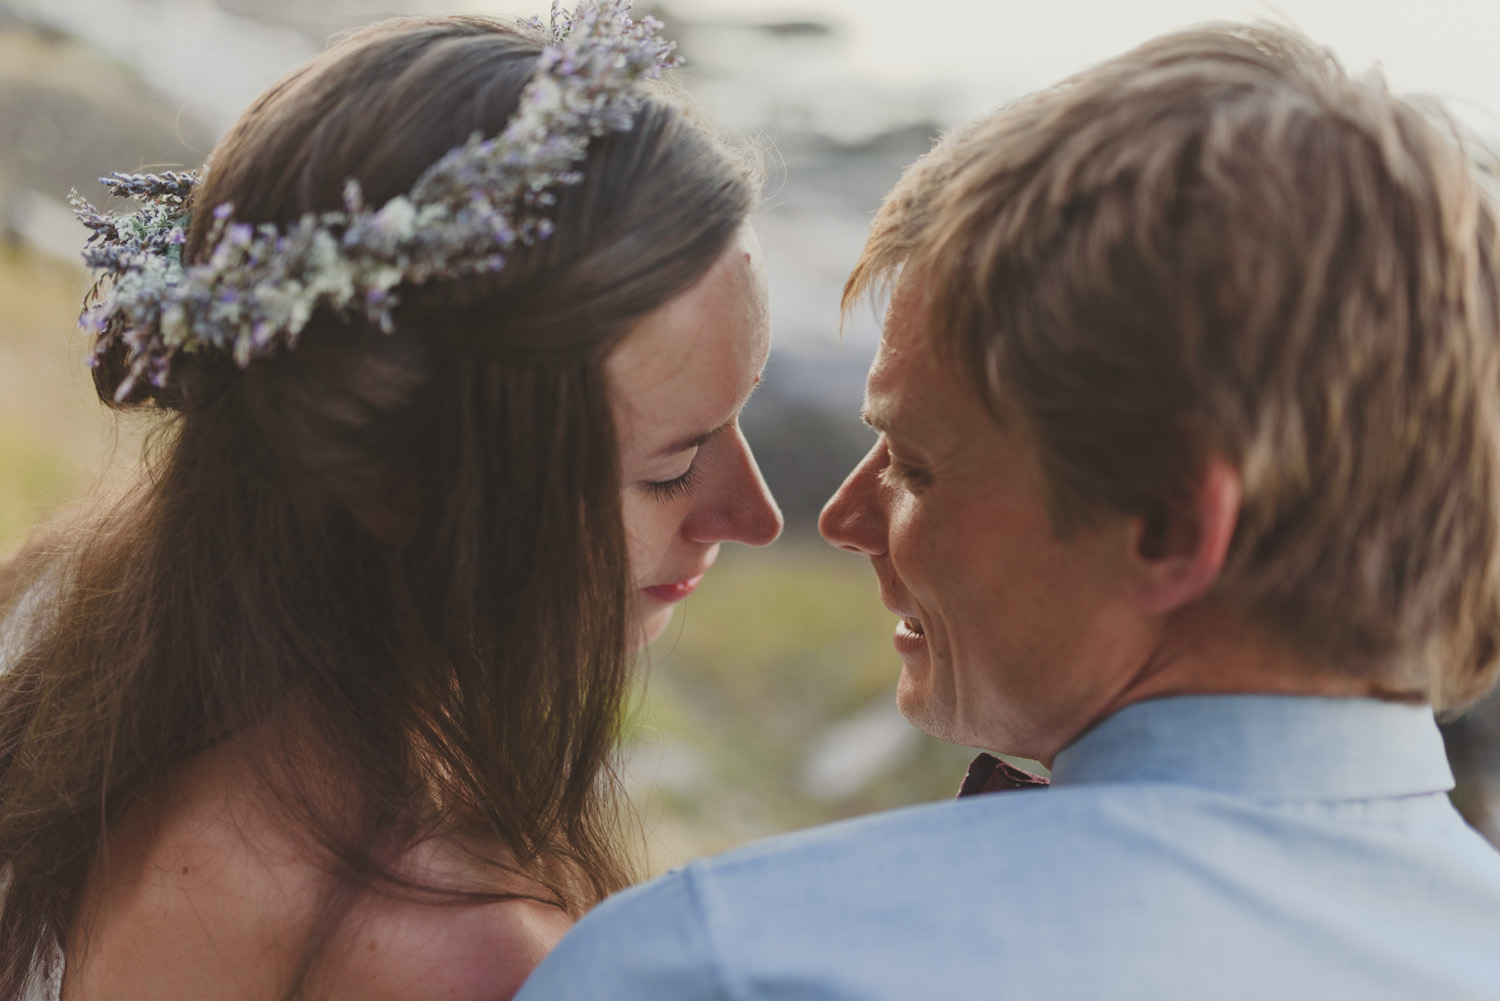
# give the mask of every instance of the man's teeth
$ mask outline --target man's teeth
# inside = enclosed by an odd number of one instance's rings
[[[902,620],[908,630],[917,635],[924,635],[920,620],[913,617],[906,616]]]

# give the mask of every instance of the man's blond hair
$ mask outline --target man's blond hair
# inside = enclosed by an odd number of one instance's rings
[[[1331,55],[1291,30],[1268,26],[1210,25],[1163,37],[951,133],[907,172],[885,203],[845,291],[845,309],[899,272],[922,275],[938,335],[1002,423],[1016,419],[1037,438],[1058,531],[1108,510],[1160,518],[1210,453],[1232,461],[1244,477],[1243,507],[1218,593],[1301,651],[1376,681],[1392,692],[1426,695],[1442,706],[1462,705],[1489,686],[1500,650],[1500,330],[1497,219],[1469,157],[1431,115],[1391,95],[1379,78],[1349,79]]]

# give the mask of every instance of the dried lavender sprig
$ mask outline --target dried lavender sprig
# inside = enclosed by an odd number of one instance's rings
[[[105,184],[149,203],[133,216],[103,215],[79,197],[73,206],[92,231],[87,259],[105,272],[88,299],[80,322],[100,337],[99,354],[112,343],[123,343],[131,369],[118,390],[119,399],[130,394],[141,378],[162,386],[175,353],[224,349],[240,364],[290,346],[319,307],[390,330],[398,285],[498,271],[511,247],[548,237],[555,186],[578,183],[589,140],[630,127],[641,100],[635,86],[677,63],[654,18],[629,19],[629,0],[585,0],[570,16],[553,0],[553,33],[514,116],[493,140],[475,136],[424,172],[409,196],[397,196],[376,211],[365,206],[357,183],[349,182],[343,211],[308,215],[284,229],[232,222],[232,206],[216,207],[208,260],[184,270],[179,259],[187,200],[198,179],[190,174],[116,175]]]
[[[117,217],[113,214],[101,213],[74,189],[69,192],[68,201],[75,215],[84,226],[92,231],[85,245],[102,240],[113,241],[118,238]]]
[[[127,174],[113,171],[109,177],[99,180],[109,188],[111,195],[151,201],[165,201],[175,204],[184,204],[202,179],[198,171],[180,172],[168,171],[161,174]]]

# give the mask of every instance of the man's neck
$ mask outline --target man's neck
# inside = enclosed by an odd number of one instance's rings
[[[1134,670],[1121,673],[1115,689],[1100,701],[1086,724],[1036,758],[1050,767],[1052,755],[1099,722],[1131,704],[1170,696],[1204,694],[1263,694],[1361,698],[1373,697],[1417,704],[1430,700],[1428,693],[1420,689],[1396,690],[1379,680],[1374,671],[1362,676],[1356,668],[1336,665],[1306,656],[1220,602],[1202,601],[1180,610],[1162,623],[1154,639],[1141,645],[1148,653]]]
[[[1133,675],[1128,676],[1100,715],[1101,719],[1135,702],[1175,695],[1198,694],[1269,694],[1338,697],[1375,697],[1406,702],[1426,702],[1429,693],[1419,690],[1392,690],[1377,677],[1306,656],[1220,602],[1203,601],[1178,611],[1163,624],[1159,641],[1150,656]]]

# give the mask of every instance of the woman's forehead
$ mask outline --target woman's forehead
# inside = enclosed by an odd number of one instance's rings
[[[769,350],[768,308],[758,248],[741,236],[730,245],[699,282],[646,317],[611,353],[605,365],[620,431],[667,438],[707,432],[732,419],[757,380]]]

